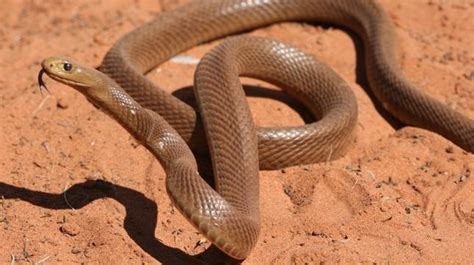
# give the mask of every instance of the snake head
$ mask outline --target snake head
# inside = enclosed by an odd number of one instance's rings
[[[93,68],[81,65],[70,59],[63,57],[56,56],[54,57],[49,57],[43,60],[41,64],[42,68],[39,73],[38,78],[40,89],[46,88],[42,79],[43,73],[46,73],[48,76],[57,81],[70,86],[84,93],[86,92],[90,94],[92,90],[101,87],[104,83],[104,79],[107,78],[103,73]]]
[[[57,57],[49,57],[43,60],[41,64],[42,68],[38,75],[38,81],[40,90],[47,89],[42,78],[45,73],[54,80],[67,85],[75,89],[85,95],[89,102],[98,108],[109,114],[122,108],[137,110],[139,106],[116,82],[105,74],[91,67],[84,66],[68,58],[56,56]]]

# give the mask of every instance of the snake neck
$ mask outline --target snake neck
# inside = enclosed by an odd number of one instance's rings
[[[182,138],[179,135],[163,118],[154,112],[145,108],[140,105],[119,86],[115,84],[116,83],[112,81],[107,83],[106,89],[97,89],[98,93],[90,93],[86,96],[90,102],[97,106],[104,112],[116,120],[143,145],[156,156],[165,170],[168,171],[174,164],[179,163],[179,159],[186,158],[194,161],[193,155]],[[197,172],[197,164],[195,167]]]

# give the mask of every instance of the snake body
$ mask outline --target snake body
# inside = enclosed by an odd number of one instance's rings
[[[348,85],[330,69],[307,54],[275,41],[257,38],[235,37],[229,39],[204,57],[196,69],[195,88],[200,116],[189,106],[160,89],[144,77],[144,73],[173,56],[198,44],[229,35],[283,21],[321,21],[345,26],[359,35],[364,43],[369,85],[386,110],[403,122],[437,132],[468,151],[474,152],[474,121],[453,110],[423,93],[407,81],[396,62],[393,27],[387,15],[374,0],[227,0],[223,1],[197,1],[161,15],[155,20],[127,34],[119,40],[107,54],[98,71],[61,57],[50,57],[42,62],[43,71],[56,80],[76,88],[120,123],[137,138],[159,159],[167,174],[166,186],[170,197],[180,211],[212,242],[227,254],[238,259],[246,258],[257,241],[259,232],[258,187],[258,168],[271,169],[316,162],[342,156],[353,139],[353,130],[357,121],[357,109],[355,98]],[[299,99],[320,121],[311,124],[289,128],[255,128],[238,76],[249,76],[265,80],[287,89],[289,94]],[[216,186],[215,191],[199,176],[195,159],[187,144],[196,150],[205,146],[204,134],[212,157]]]

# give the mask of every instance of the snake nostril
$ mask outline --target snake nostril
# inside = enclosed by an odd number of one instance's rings
[[[48,65],[52,68],[53,66],[53,64]]]

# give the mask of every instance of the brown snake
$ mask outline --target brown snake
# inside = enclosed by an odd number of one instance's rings
[[[154,85],[144,74],[169,58],[198,44],[229,35],[283,21],[311,21],[326,22],[345,26],[359,35],[364,43],[367,75],[370,87],[384,108],[402,122],[437,132],[469,152],[474,152],[474,121],[426,95],[407,81],[396,62],[393,28],[389,18],[374,0],[240,0],[212,1],[195,1],[173,11],[163,13],[155,20],[127,34],[119,40],[107,54],[98,71],[60,57],[51,57],[43,60],[39,78],[42,86],[42,73],[48,74],[51,78],[74,87],[119,122],[138,139],[159,159],[167,174],[166,185],[170,198],[191,223],[222,251],[237,259],[245,259],[256,244],[260,228],[258,202],[258,168],[271,169],[311,163],[342,156],[353,138],[353,131],[357,118],[357,108],[354,96],[348,85],[329,68],[315,60],[312,56],[275,41],[257,38],[235,37],[229,39],[204,57],[196,70],[195,91],[201,116],[197,115],[194,109]],[[289,128],[255,128],[238,76],[250,76],[276,84],[301,101],[319,120],[315,123]],[[194,157],[186,143],[193,149],[204,148],[203,126],[213,162],[216,190],[212,189],[199,175]]]

